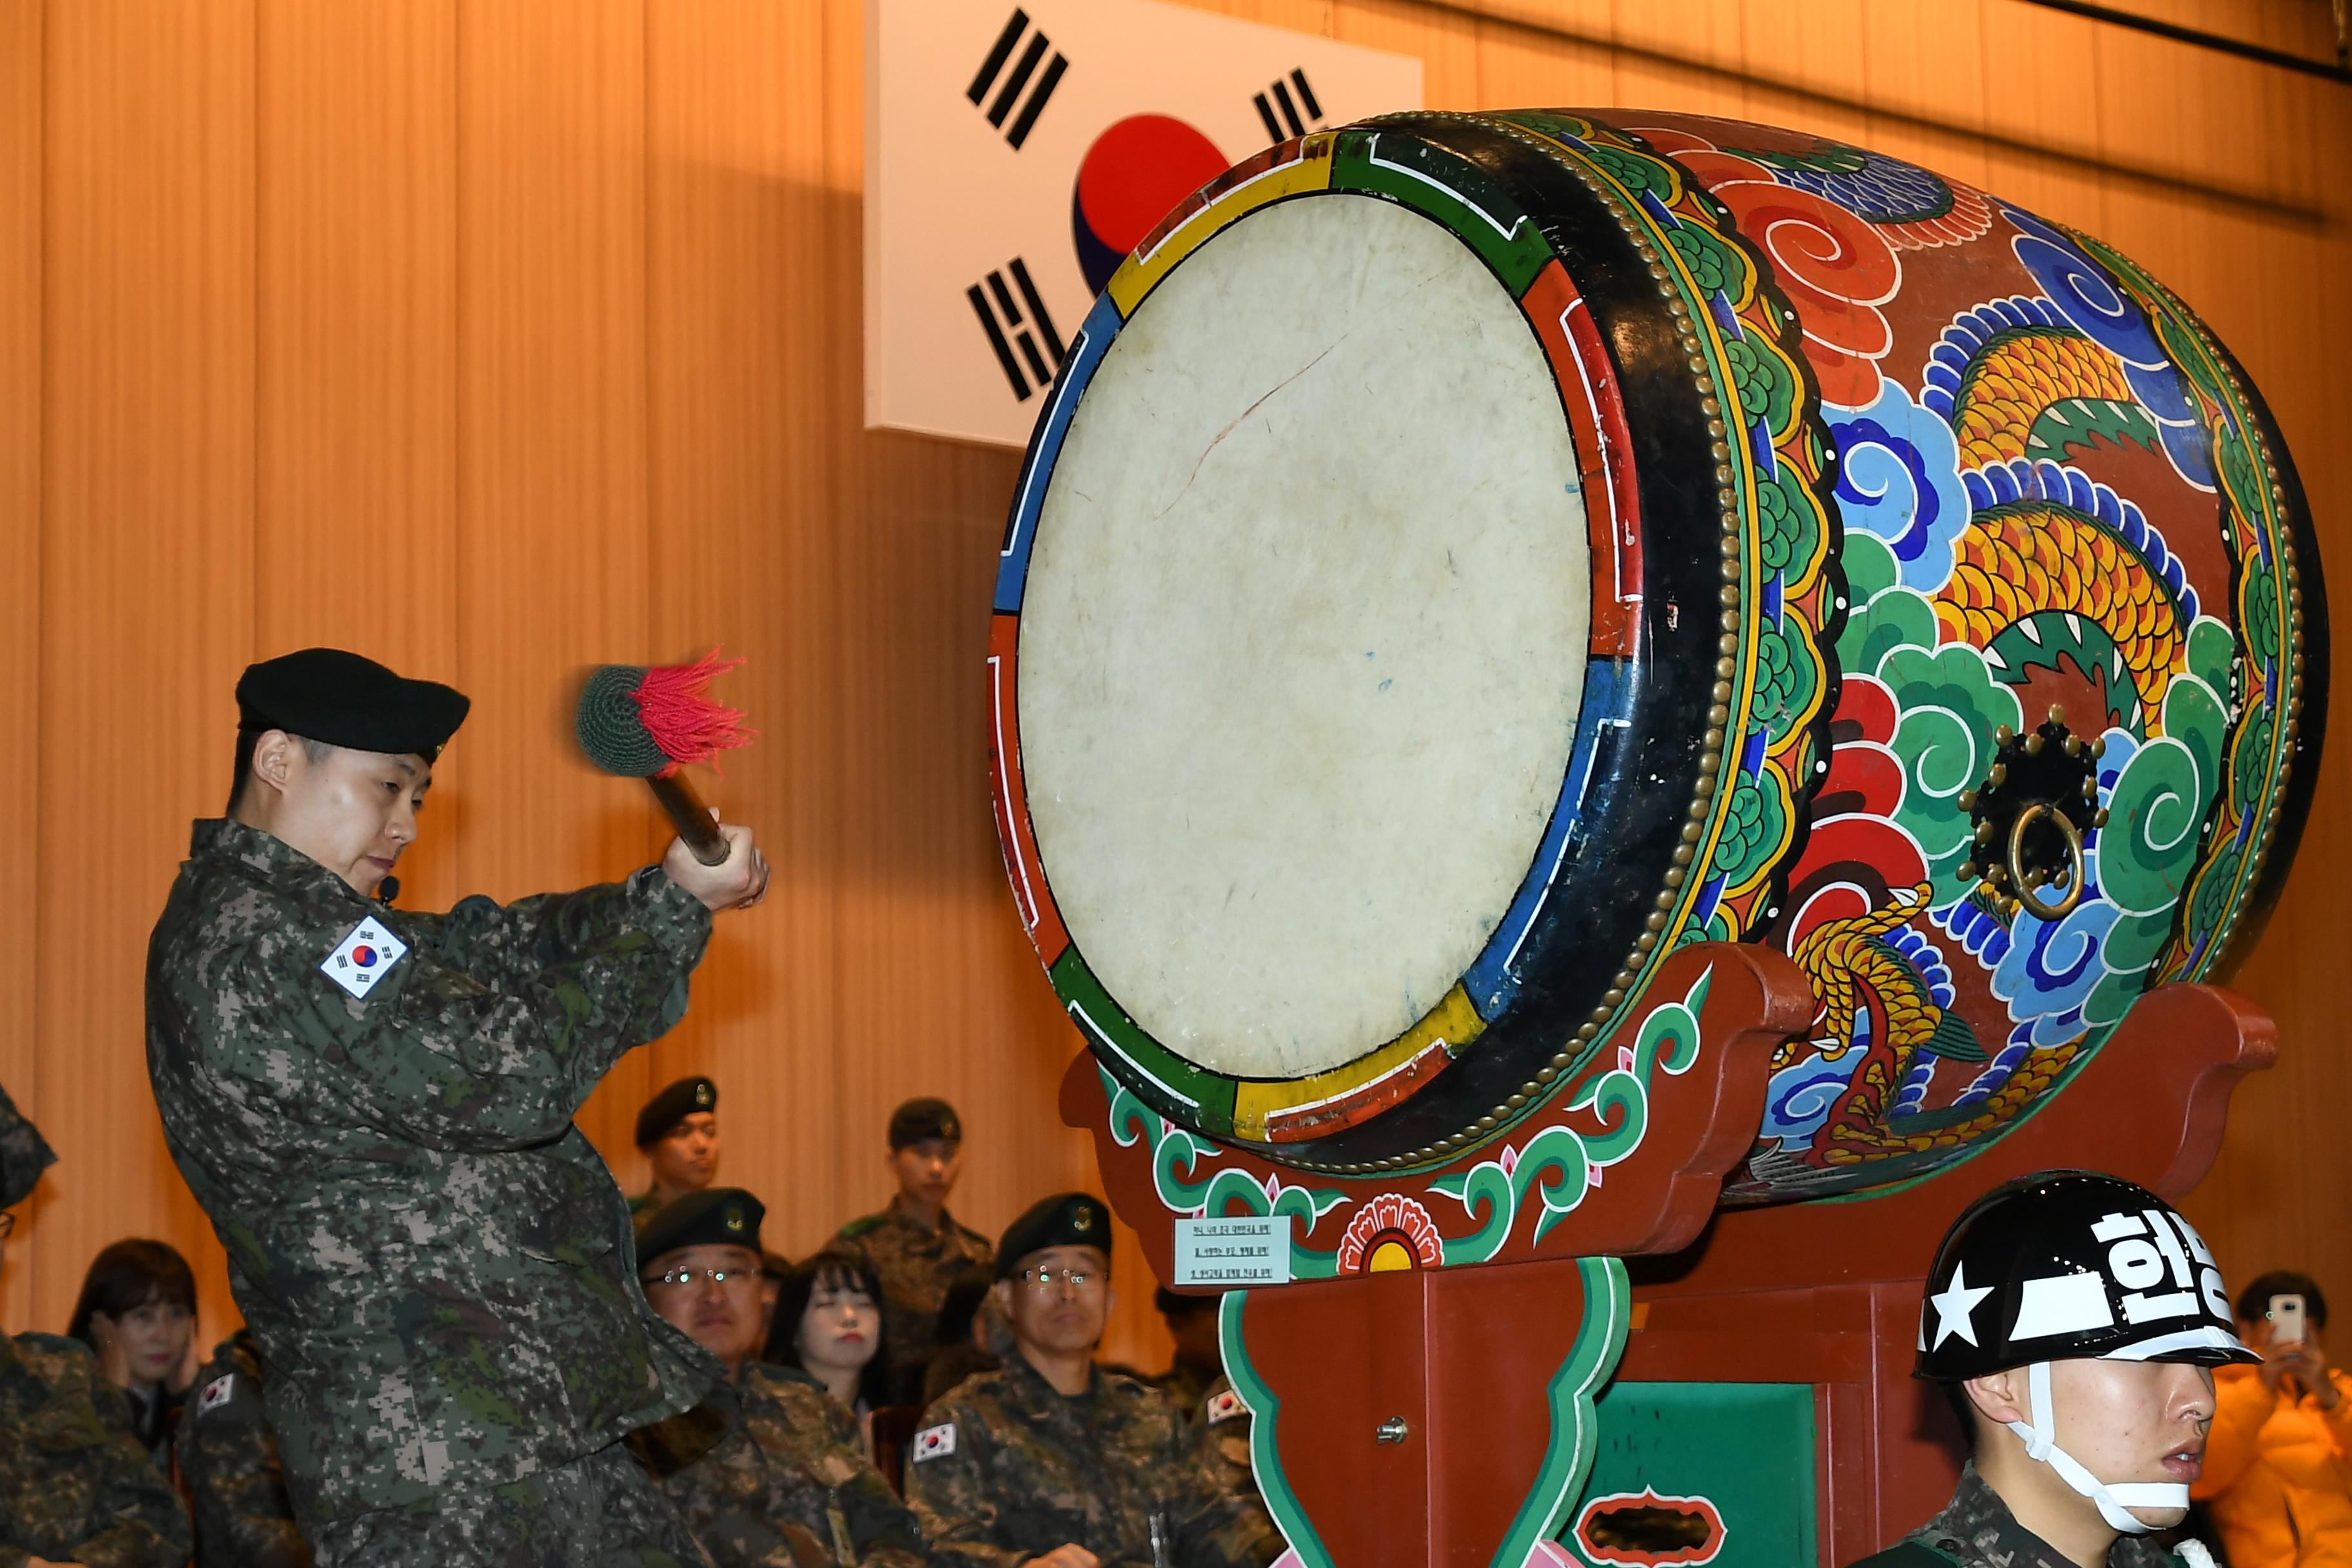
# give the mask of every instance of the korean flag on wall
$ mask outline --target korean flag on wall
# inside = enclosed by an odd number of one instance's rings
[[[866,424],[1008,446],[1024,445],[1073,331],[1119,261],[1177,202],[1233,163],[1291,136],[1421,104],[1420,60],[1148,0],[867,0],[865,278]]]

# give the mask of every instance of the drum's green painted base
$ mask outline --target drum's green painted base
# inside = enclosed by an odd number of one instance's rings
[[[1601,1568],[1636,1563],[1707,1562],[1714,1568],[1787,1568],[1817,1561],[1815,1389],[1807,1384],[1624,1383],[1612,1385],[1596,1403],[1601,1435],[1589,1481],[1559,1535],[1571,1562]]]

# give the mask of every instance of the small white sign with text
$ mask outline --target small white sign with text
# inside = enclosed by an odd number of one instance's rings
[[[1291,1215],[1274,1215],[1214,1218],[1178,1218],[1174,1225],[1174,1286],[1251,1287],[1290,1283]]]

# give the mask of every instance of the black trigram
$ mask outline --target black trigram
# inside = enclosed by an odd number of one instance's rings
[[[1041,28],[1031,35],[1000,87],[996,83],[1031,23],[1026,12],[1015,8],[968,88],[968,100],[976,106],[984,105],[988,123],[1003,132],[1011,147],[1021,149],[1068,67],[1066,58],[1056,50],[1039,74],[1039,67],[1051,45]],[[1020,107],[1009,128],[1005,122],[1017,103]],[[992,86],[996,89],[992,101],[988,98]]]
[[[1047,386],[1066,356],[1066,348],[1023,260],[1016,258],[1008,264],[1013,284],[1009,289],[1003,270],[992,271],[983,282],[970,286],[966,295],[1018,400],[1025,401],[1034,392]],[[1024,362],[1031,377],[1023,374]]]
[[[1288,138],[1301,136],[1323,119],[1323,111],[1302,68],[1293,68],[1286,80],[1277,79],[1267,90],[1254,94],[1254,102],[1271,142],[1279,142]],[[1291,89],[1295,85],[1297,96],[1294,99]]]

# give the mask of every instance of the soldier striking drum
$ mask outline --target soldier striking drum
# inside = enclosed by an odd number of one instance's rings
[[[622,1194],[572,1116],[620,1056],[677,1023],[716,912],[758,901],[768,876],[745,828],[727,827],[728,858],[704,868],[680,846],[622,882],[509,904],[469,897],[443,916],[405,914],[375,900],[415,830],[435,758],[467,712],[465,697],[345,652],[314,648],[251,667],[239,682],[238,764],[227,817],[195,824],[192,847],[151,942],[147,983],[150,1071],[172,1153],[226,1246],[232,1286],[269,1372],[264,1392],[296,1512],[320,1563],[701,1563],[703,1553],[618,1441],[632,1429],[694,1405],[719,1374],[709,1357],[646,1306]]]

